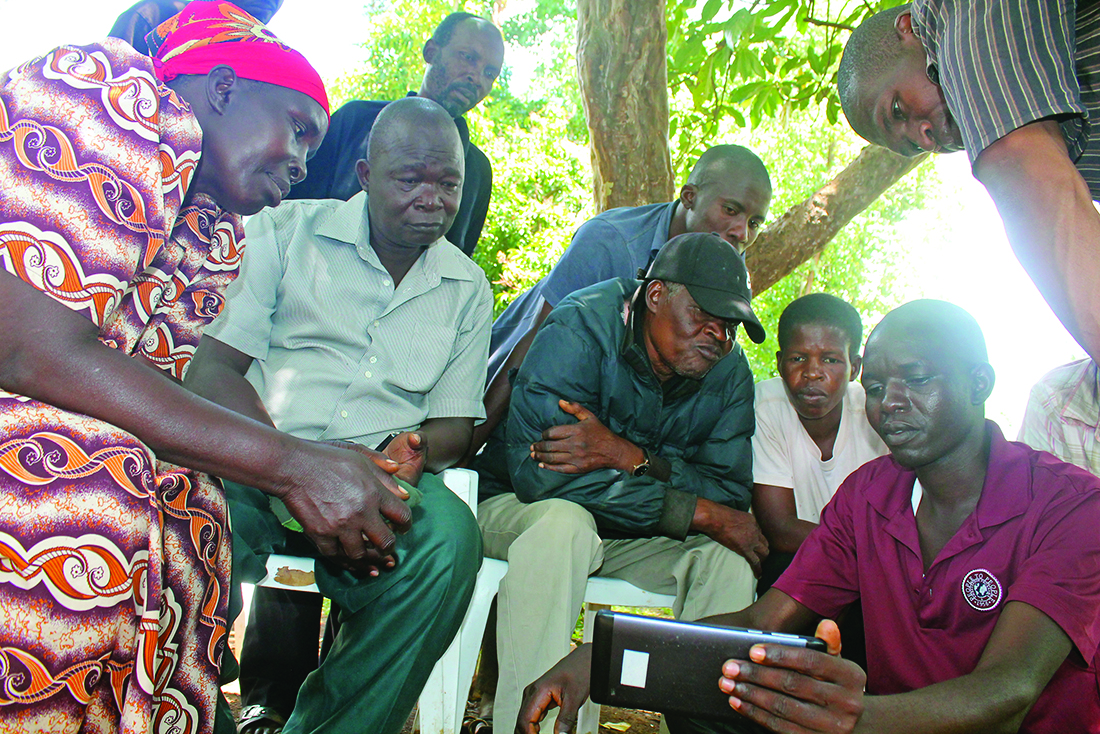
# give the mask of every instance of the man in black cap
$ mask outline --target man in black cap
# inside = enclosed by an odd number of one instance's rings
[[[487,556],[508,560],[510,567],[499,588],[497,638],[500,669],[494,712],[494,730],[512,731],[523,688],[566,654],[589,574],[620,578],[657,593],[676,594],[675,616],[691,620],[748,604],[768,545],[748,510],[752,485],[753,379],[746,358],[733,339],[739,323],[758,344],[765,333],[751,309],[748,277],[741,256],[715,233],[687,233],[669,241],[641,281],[619,277],[581,290],[565,298],[548,316],[515,379],[508,418],[495,431],[474,466],[482,477],[478,514]]]

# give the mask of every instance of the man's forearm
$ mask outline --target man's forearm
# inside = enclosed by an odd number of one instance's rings
[[[1100,216],[1095,209],[1087,185],[1070,160],[1058,124],[1050,119],[1021,127],[993,144],[979,155],[974,168],[975,175],[986,187],[1000,212],[1013,250],[1047,302],[1068,330],[1094,359],[1100,358]]]
[[[244,376],[252,362],[252,358],[216,339],[208,336],[202,338],[189,367],[183,383],[187,389],[217,404],[270,426],[274,424],[254,387]]]
[[[437,473],[453,466],[463,457],[469,447],[473,428],[473,418],[439,418],[428,420],[416,431],[424,437],[427,445],[427,457],[424,468],[429,472]]]

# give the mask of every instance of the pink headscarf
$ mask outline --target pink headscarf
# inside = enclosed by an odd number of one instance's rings
[[[218,0],[193,0],[178,14],[160,24],[147,37],[157,76],[162,81],[166,82],[182,74],[205,74],[220,64],[230,65],[239,77],[273,84],[300,91],[318,102],[328,116],[329,106],[327,94],[319,74],[301,54],[285,45],[260,22],[231,3]]]

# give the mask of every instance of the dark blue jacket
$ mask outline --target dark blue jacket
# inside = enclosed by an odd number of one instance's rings
[[[480,499],[513,490],[523,503],[558,497],[581,505],[594,515],[602,537],[687,537],[698,496],[740,510],[749,510],[752,481],[751,438],[755,428],[753,378],[744,354],[738,345],[701,380],[674,377],[662,384],[654,373],[641,340],[641,324],[631,317],[630,302],[641,282],[619,278],[582,289],[565,298],[551,313],[537,335],[515,379],[508,418],[496,430],[474,465],[481,477]],[[576,420],[558,407],[559,398],[581,403],[614,433],[671,462],[671,478],[666,482],[609,468],[573,476],[539,468],[528,450],[546,428]]]

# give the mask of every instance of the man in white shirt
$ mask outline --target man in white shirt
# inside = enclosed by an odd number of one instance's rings
[[[865,418],[864,391],[859,382],[862,325],[859,313],[846,301],[825,293],[813,293],[791,302],[781,315],[778,326],[777,366],[780,376],[757,384],[755,402],[757,426],[753,441],[753,510],[771,548],[757,589],[760,595],[775,581],[790,562],[801,543],[818,524],[821,511],[847,476],[862,464],[888,452],[886,447]]]
[[[485,417],[480,395],[486,368],[492,303],[488,283],[481,269],[445,238],[461,201],[464,166],[459,135],[449,114],[433,101],[412,96],[387,105],[374,124],[366,158],[357,163],[363,192],[349,200],[301,200],[257,214],[247,224],[248,254],[224,310],[200,343],[185,382],[191,389],[220,404],[304,439],[353,443],[365,452],[377,447],[376,461],[411,485],[412,524],[389,557],[344,557],[354,573],[326,561],[316,564],[316,585],[340,610],[341,627],[322,665],[316,666],[321,597],[288,590],[254,600],[252,620],[242,655],[242,734],[272,734],[284,727],[289,732],[396,734],[401,729],[437,658],[445,651],[463,619],[480,558],[480,534],[470,509],[432,475],[456,463],[467,449],[475,421]],[[280,503],[254,489],[228,483],[225,489],[233,518],[235,575],[239,581],[264,572],[258,558],[270,552],[318,555]]]

